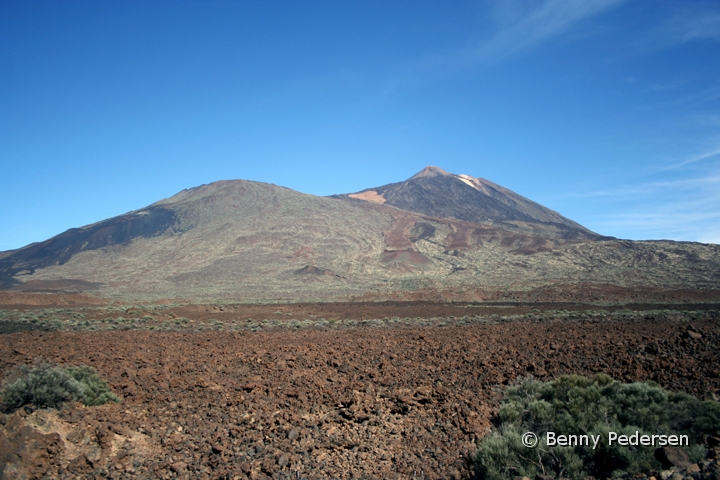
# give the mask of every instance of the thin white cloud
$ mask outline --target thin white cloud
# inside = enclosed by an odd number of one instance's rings
[[[686,214],[681,217],[672,215],[671,212],[638,212],[636,213],[626,213],[614,215],[606,219],[603,223],[608,226],[618,227],[619,226],[625,227],[629,226],[646,228],[651,227],[657,227],[661,223],[663,229],[672,228],[700,221],[704,222],[716,219],[720,219],[720,212],[705,212],[690,214]]]
[[[708,113],[702,113],[694,115],[696,123],[703,127],[714,128],[720,131],[720,114]]]
[[[625,200],[629,198],[634,198],[652,195],[662,191],[693,191],[708,190],[713,191],[717,189],[717,196],[720,197],[720,172],[716,172],[711,174],[698,177],[666,181],[655,181],[626,185],[622,185],[612,188],[582,192],[574,192],[564,195],[565,198],[579,198],[612,197],[617,200]],[[720,154],[720,151],[715,154]]]
[[[697,239],[697,241],[704,243],[720,244],[720,226],[715,228],[710,228],[705,231],[701,232]]]
[[[567,31],[581,21],[620,5],[626,0],[552,0],[525,2],[499,0],[496,10],[498,14],[498,30],[492,37],[469,53],[469,60],[494,59],[503,58],[534,47]]]
[[[720,243],[720,171],[714,175],[663,182],[651,182],[595,192],[586,196],[590,202],[593,196],[613,213],[598,216],[586,222],[591,229],[609,235],[635,239],[667,239],[697,241],[708,243]],[[613,205],[607,204],[608,200],[613,200]]]
[[[498,0],[494,1],[496,16],[496,30],[490,38],[473,49],[463,53],[467,61],[501,59],[537,46],[568,31],[578,24],[585,20],[620,6],[628,0]],[[654,50],[668,48],[687,42],[707,40],[716,41],[720,40],[720,10],[717,5],[684,3],[678,5],[668,19],[640,33],[642,40],[637,44],[643,50]]]
[[[654,51],[669,48],[695,41],[720,41],[720,9],[715,5],[709,3],[691,2],[679,2],[674,4],[669,4],[670,8],[674,8],[675,12],[653,28],[642,35],[642,39],[637,45],[643,51]]]
[[[708,39],[716,40],[720,40],[720,12],[714,12],[700,11],[675,17],[666,28],[677,40],[685,42],[688,41]]]
[[[668,239],[720,243],[720,149],[716,148],[675,163],[671,170],[656,171],[652,174],[656,179],[624,184],[608,188],[568,194],[565,198],[572,198],[592,204],[602,204],[602,208],[597,210],[611,213],[592,215],[583,222],[592,230],[608,235],[636,239]],[[593,211],[593,207],[588,207],[588,211]]]
[[[677,163],[670,165],[661,169],[662,170],[670,170],[679,168],[684,166],[702,161],[708,159],[720,156],[720,148],[717,148],[700,154]]]
[[[627,2],[627,0],[495,0],[491,5],[495,13],[488,37],[466,48],[428,55],[403,62],[385,83],[382,92],[384,98],[426,82],[434,77],[453,75],[468,68],[472,68],[482,64],[489,65],[508,57],[541,46],[541,44],[566,32],[581,22]]]
[[[686,209],[673,211],[665,211],[660,209],[656,211],[621,213],[602,217],[595,220],[591,225],[594,230],[607,234],[638,239],[667,239],[693,241],[708,243],[720,243],[720,211],[707,211],[699,212]],[[628,232],[621,235],[613,232]]]
[[[669,101],[658,103],[657,107],[683,106],[687,108],[702,106],[720,99],[720,87],[715,86],[715,87],[705,89],[675,98]]]

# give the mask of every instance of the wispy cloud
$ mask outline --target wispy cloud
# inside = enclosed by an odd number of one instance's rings
[[[658,206],[651,210],[628,212],[599,216],[592,222],[592,228],[603,233],[635,239],[666,239],[696,241],[720,244],[720,212],[717,208],[719,202],[698,206],[697,202],[690,202],[686,204],[675,204],[668,206]],[[615,232],[627,232],[621,234]]]
[[[567,32],[582,22],[623,5],[628,0],[544,0],[538,1],[516,0],[495,0],[495,31],[488,39],[463,53],[469,61],[500,59],[531,49]],[[671,8],[675,12],[649,30],[638,32],[643,39],[639,44],[642,50],[657,50],[688,42],[704,40],[720,41],[720,9],[717,4],[707,3],[686,3]]]
[[[720,156],[720,148],[717,148],[698,155],[694,156],[682,161],[670,165],[661,169],[662,170],[671,170],[679,168],[708,159],[714,158]]]
[[[658,211],[654,212],[643,212],[625,213],[602,217],[593,222],[593,229],[604,233],[618,231],[630,232],[634,239],[665,239],[684,240],[720,244],[720,212],[699,212],[695,213],[687,211]]]
[[[573,192],[563,195],[567,198],[586,198],[611,197],[615,200],[620,201],[653,195],[663,191],[666,195],[670,192],[677,193],[681,191],[694,191],[707,190],[710,192],[717,191],[716,197],[720,200],[720,171],[705,175],[691,178],[663,181],[650,181],[633,184],[621,185],[611,188],[578,192]],[[715,155],[720,154],[719,150]]]
[[[598,215],[586,221],[590,228],[606,234],[636,239],[667,239],[700,241],[708,243],[720,243],[720,161],[720,147],[675,163],[672,168],[654,172],[651,176],[668,177],[623,184],[614,187],[568,194],[566,198],[573,198],[577,201],[596,202],[602,203],[602,210],[612,212]],[[690,168],[690,165],[705,161],[702,168]]]
[[[626,0],[495,0],[487,4],[494,14],[489,26],[489,35],[465,48],[427,55],[395,65],[396,70],[385,82],[382,92],[384,98],[439,77],[451,76],[470,68],[480,65],[489,66],[508,57],[539,47],[544,43],[568,31],[585,20],[626,3]]]
[[[500,0],[496,5],[497,18],[497,30],[487,41],[466,53],[468,60],[499,59],[536,47],[544,42],[565,32],[575,25],[584,20],[622,4],[626,0],[555,0],[535,1],[529,2]]]
[[[665,101],[659,102],[654,105],[655,108],[679,107],[681,106],[688,109],[703,106],[720,99],[720,87],[714,85],[713,87],[691,92]],[[650,90],[658,91],[658,89],[654,86],[650,86]]]
[[[665,27],[665,31],[671,35],[676,40],[685,42],[688,41],[708,39],[720,40],[720,12],[695,11],[685,12],[674,17]]]
[[[670,15],[663,21],[648,31],[642,34],[642,39],[637,45],[643,51],[653,51],[671,48],[693,41],[720,41],[720,10],[716,4],[696,2],[683,2],[669,5],[674,9],[674,14]]]
[[[713,175],[662,182],[655,182],[622,188],[615,191],[603,191],[598,200],[605,202],[610,198],[615,202],[609,209],[611,213],[596,216],[592,223],[592,228],[604,233],[636,239],[666,239],[699,241],[709,243],[720,243],[720,171],[716,171]]]

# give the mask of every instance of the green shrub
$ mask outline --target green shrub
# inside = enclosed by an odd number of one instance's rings
[[[82,394],[82,387],[79,382],[62,369],[53,367],[46,363],[42,363],[32,369],[24,365],[16,370],[21,376],[13,382],[6,385],[3,391],[2,409],[4,413],[9,413],[22,406],[31,404],[41,408],[59,408],[64,402],[78,399]]]
[[[548,474],[575,479],[593,476],[597,478],[630,477],[638,473],[658,470],[662,467],[654,457],[655,446],[634,446],[608,445],[608,432],[629,435],[638,432],[642,435],[688,434],[691,445],[686,448],[692,460],[699,460],[704,454],[703,435],[710,434],[716,435],[720,429],[720,403],[700,400],[686,394],[667,392],[652,382],[625,384],[613,380],[606,375],[599,374],[592,378],[577,376],[564,376],[547,383],[531,380],[526,380],[508,388],[497,417],[498,427],[482,439],[474,459],[475,477],[495,480],[523,476],[533,478],[537,474]],[[546,432],[553,432],[557,435],[603,435],[595,450],[592,445],[562,446],[546,446]],[[521,436],[526,432],[534,432],[541,441],[534,450],[523,445]]]
[[[86,406],[95,406],[104,404],[110,401],[119,403],[120,399],[112,393],[106,382],[100,378],[92,367],[83,364],[79,366],[68,366],[63,369],[83,387],[81,394],[81,399]]]
[[[61,367],[51,365],[42,361],[32,368],[25,365],[19,366],[11,377],[16,378],[4,386],[0,408],[5,413],[9,413],[26,405],[33,405],[39,408],[61,408],[64,402],[81,400],[87,406],[101,405],[109,401],[120,402],[119,398],[112,393],[106,383],[98,377],[94,369],[86,365]]]

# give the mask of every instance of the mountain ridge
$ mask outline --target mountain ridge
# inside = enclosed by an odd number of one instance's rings
[[[720,289],[720,256],[717,246],[674,242],[633,242],[600,236],[519,195],[470,177],[451,174],[433,167],[385,189],[365,190],[386,195],[385,202],[341,195],[321,197],[262,182],[226,180],[187,189],[138,210],[67,231],[50,239],[0,254],[0,289],[16,291],[83,291],[118,299],[153,300],[173,298],[224,299],[251,301],[318,301],[413,296],[454,295],[467,299],[499,298],[511,291],[578,289],[579,285],[604,284],[625,288],[670,289]],[[398,199],[416,199],[422,194],[433,210],[415,212],[392,205]],[[456,208],[465,197],[472,208],[452,216],[433,215],[441,207]],[[473,218],[495,211],[502,215],[496,219],[485,216],[478,221],[458,219],[461,213]],[[471,202],[492,198],[482,188],[499,195],[488,207]],[[411,193],[403,193],[403,183]]]

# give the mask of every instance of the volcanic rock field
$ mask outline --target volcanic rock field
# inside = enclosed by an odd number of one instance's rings
[[[462,305],[427,303],[236,306],[174,305],[151,311],[155,320],[137,323],[102,323],[97,305],[57,307],[57,323],[43,322],[40,307],[6,306],[4,324],[19,327],[0,337],[0,367],[6,376],[17,364],[31,364],[37,356],[59,364],[86,364],[94,367],[123,402],[88,408],[76,403],[59,410],[24,409],[0,417],[0,470],[6,478],[386,478],[469,478],[472,474],[469,461],[478,440],[489,430],[504,387],[521,378],[555,379],[558,375],[605,373],[622,381],[653,380],[669,390],[688,392],[702,398],[716,398],[720,383],[717,367],[719,358],[720,316],[716,303],[601,307],[576,305]],[[276,317],[273,321],[248,321],[250,315]],[[146,310],[124,314],[149,317]]]

